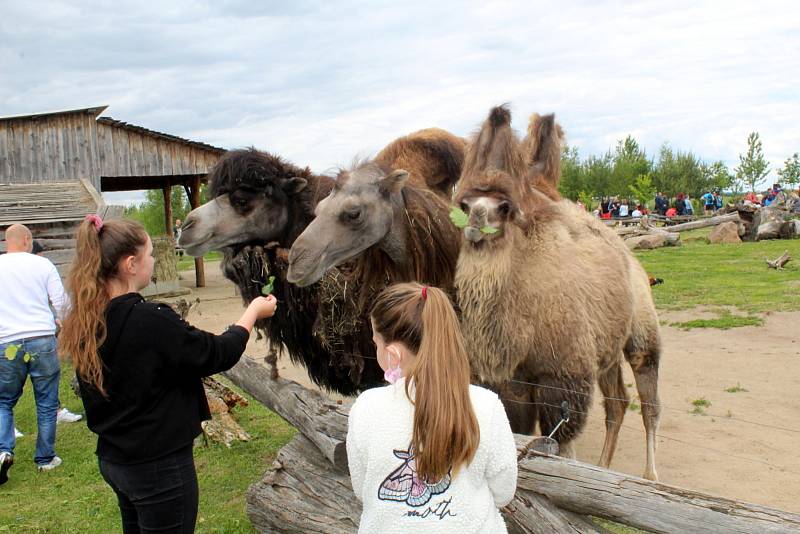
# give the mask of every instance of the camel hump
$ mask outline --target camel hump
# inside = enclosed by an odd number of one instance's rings
[[[376,157],[377,161],[394,169],[403,169],[409,172],[411,184],[418,187],[425,187],[449,199],[462,171],[466,146],[466,140],[440,128],[427,128],[397,139],[384,148]]]
[[[535,174],[540,175],[554,187],[560,179],[561,151],[564,134],[562,128],[555,120],[555,114],[540,115],[534,112],[530,117],[526,136],[522,144],[526,167]]]

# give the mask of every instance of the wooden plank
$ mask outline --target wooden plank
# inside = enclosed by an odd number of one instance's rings
[[[128,132],[121,128],[113,128],[114,151],[116,156],[117,164],[113,176],[131,176],[131,168],[130,159],[131,161],[130,147],[128,139]]]
[[[55,171],[55,181],[62,181],[66,180],[66,166],[64,154],[65,149],[61,126],[63,123],[60,117],[56,116],[52,122],[51,127],[53,131],[53,141],[55,148],[54,158],[53,163]]]
[[[181,174],[194,174],[193,168],[191,162],[191,148],[185,145],[180,145],[178,147],[181,163]]]
[[[156,139],[150,136],[144,136],[144,153],[146,169],[146,174],[153,176],[163,175],[158,150],[158,143]]]
[[[161,175],[173,175],[172,165],[173,167],[172,154],[169,145],[165,140],[159,139],[157,144],[160,159]]]
[[[73,164],[73,179],[85,178],[88,174],[88,163],[86,157],[86,136],[85,127],[79,119],[79,117],[74,117],[71,121],[74,138],[75,158]]]
[[[114,149],[113,140],[110,129],[107,125],[95,121],[97,133],[98,150],[99,176],[112,176],[114,165]],[[96,186],[100,189],[100,183]]]
[[[142,135],[136,132],[128,131],[128,140],[130,156],[130,174],[135,176],[144,175],[144,160],[142,140]]]
[[[11,171],[8,140],[8,122],[0,122],[0,182],[11,181],[12,176]]]
[[[20,138],[20,134],[17,121],[12,121],[8,123],[9,129],[9,137],[8,135],[9,143],[10,169],[12,178],[15,182],[20,183],[27,182],[25,181],[22,169],[22,143]]]
[[[98,190],[100,189],[100,177],[102,173],[102,166],[100,162],[99,155],[100,150],[98,136],[98,124],[93,116],[87,114],[89,137],[88,135],[90,159],[90,174],[86,178],[90,179],[94,187]]]

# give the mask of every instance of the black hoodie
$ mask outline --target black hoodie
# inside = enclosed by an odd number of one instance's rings
[[[243,354],[249,335],[246,329],[235,325],[220,335],[214,335],[191,326],[180,318],[168,305],[147,302],[137,293],[130,293],[112,299],[106,311],[107,337],[98,351],[104,366],[103,382],[107,398],[86,382],[79,380],[89,428],[98,435],[96,454],[108,462],[130,464],[153,460],[190,444],[201,431],[200,422],[211,418],[201,378],[232,368]]]

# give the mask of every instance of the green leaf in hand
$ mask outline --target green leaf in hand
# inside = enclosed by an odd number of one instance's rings
[[[481,228],[480,227],[480,231],[485,234],[493,234],[499,231],[498,230],[498,229],[489,225],[487,225]]]
[[[5,350],[5,357],[10,361],[15,359],[20,346],[16,345],[8,345]]]
[[[272,294],[274,288],[274,284],[275,276],[269,276],[268,281],[262,288],[261,293],[265,296]]]
[[[23,362],[27,363],[31,360],[31,356],[29,353],[25,353],[23,357]]]
[[[461,229],[465,228],[468,225],[469,219],[468,215],[458,207],[452,205],[449,216],[454,225],[458,228]]]

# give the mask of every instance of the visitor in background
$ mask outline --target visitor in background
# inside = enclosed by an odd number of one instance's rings
[[[684,200],[685,204],[685,215],[693,216],[694,214],[693,210],[693,206],[689,195],[687,194]]]
[[[668,208],[668,202],[666,198],[662,192],[658,192],[655,198],[655,211],[660,215],[664,216]]]
[[[701,198],[703,202],[705,215],[714,211],[714,195],[710,192],[706,192]]]
[[[55,453],[56,425],[59,397],[60,365],[56,351],[56,320],[51,309],[51,305],[59,318],[65,310],[67,301],[57,269],[48,259],[32,254],[33,242],[31,231],[22,224],[13,224],[6,231],[7,254],[0,256],[0,356],[0,485],[8,481],[8,472],[14,462],[15,436],[13,410],[22,394],[24,383],[29,375],[33,386],[37,417],[37,437],[34,460],[39,470],[52,470],[63,462]]]
[[[629,207],[628,202],[627,200],[623,200],[619,207],[619,217],[628,217],[629,215]]]

